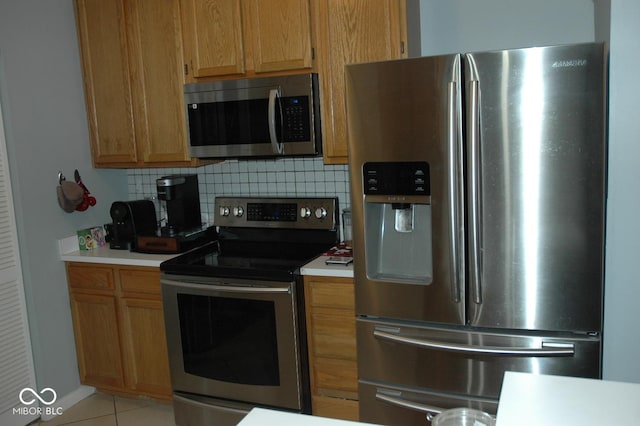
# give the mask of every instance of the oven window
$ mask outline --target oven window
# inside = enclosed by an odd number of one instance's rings
[[[185,372],[202,377],[227,382],[256,385],[279,385],[280,377],[278,363],[275,309],[274,301],[270,301],[177,294],[182,346]]]

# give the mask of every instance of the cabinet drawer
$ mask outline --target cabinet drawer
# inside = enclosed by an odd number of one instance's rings
[[[122,292],[126,295],[132,293],[143,293],[149,295],[149,294],[160,296],[161,292],[160,285],[160,273],[158,269],[130,269],[120,269],[119,274]]]
[[[108,267],[101,267],[94,264],[83,265],[75,264],[68,264],[67,270],[70,289],[83,289],[98,290],[113,291],[115,288],[115,281],[112,268]]]
[[[316,308],[311,314],[312,349],[315,356],[322,357],[328,357],[356,361],[356,335],[355,318],[352,311],[322,308]]]
[[[332,282],[310,280],[307,289],[308,292],[307,297],[311,306],[321,306],[346,309],[355,310],[355,301],[353,279],[346,279],[332,278]]]

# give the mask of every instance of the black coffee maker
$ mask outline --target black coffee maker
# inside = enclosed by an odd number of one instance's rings
[[[113,203],[110,209],[110,214],[113,221],[109,228],[109,243],[111,249],[134,250],[137,235],[154,235],[157,227],[155,208],[154,203],[149,200],[136,200],[134,201],[117,201]]]
[[[156,180],[157,191],[158,199],[166,203],[166,211],[167,215],[166,226],[161,227],[161,235],[166,235],[171,236],[202,227],[198,182],[197,174],[185,174],[183,175],[171,175],[162,177]]]

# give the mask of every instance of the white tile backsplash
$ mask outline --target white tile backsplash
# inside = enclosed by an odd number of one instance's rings
[[[277,159],[251,160],[227,160],[220,163],[194,168],[128,169],[128,191],[129,201],[157,196],[155,179],[172,174],[189,174],[194,173],[198,175],[202,216],[205,222],[212,217],[215,196],[272,196],[295,197],[338,197],[340,209],[350,207],[350,200],[348,178],[348,165],[324,165],[322,158],[281,158]]]

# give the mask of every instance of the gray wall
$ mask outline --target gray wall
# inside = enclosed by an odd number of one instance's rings
[[[640,156],[640,119],[638,73],[640,66],[640,3],[636,0],[612,0],[611,4],[609,134],[609,181],[606,262],[604,339],[604,377],[608,379],[640,383],[640,320],[638,314],[638,303],[640,299],[640,280],[636,269],[640,258],[640,222],[637,215],[640,210],[640,168],[637,163]]]
[[[594,37],[594,9],[593,0],[445,0],[420,0],[421,43],[423,55],[432,55],[461,52],[467,52],[593,41]]]
[[[91,165],[81,74],[72,0],[1,0],[0,5],[0,91],[13,189],[30,326],[38,388],[52,387],[60,398],[79,386],[69,303],[64,266],[58,257],[57,239],[75,234],[75,230],[109,221],[108,206],[117,199],[126,199],[127,189],[126,171],[94,170]],[[99,203],[85,212],[66,213],[58,207],[55,191],[59,169],[71,180],[76,167]]]

